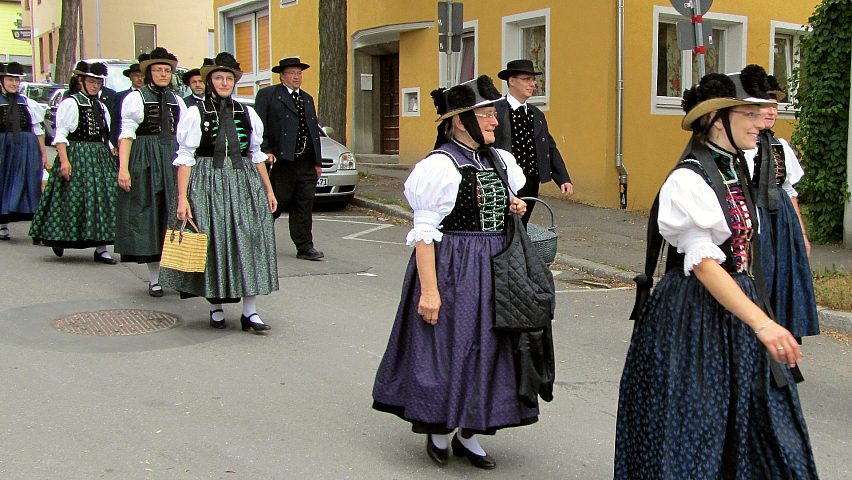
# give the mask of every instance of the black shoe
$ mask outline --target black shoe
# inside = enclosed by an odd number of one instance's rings
[[[324,257],[323,252],[319,251],[312,247],[308,250],[298,251],[296,257],[299,259],[314,261],[318,261]]]
[[[453,455],[457,457],[466,457],[471,464],[476,467],[482,469],[492,469],[496,468],[496,463],[494,459],[488,455],[480,456],[468,450],[458,439],[458,433],[453,437],[452,444]]]
[[[164,295],[164,291],[161,286],[157,283],[151,284],[149,282],[148,293],[151,297],[163,297]]]
[[[3,227],[1,228],[0,229],[0,240],[3,241],[7,241],[11,240],[10,233],[7,227]]]
[[[102,252],[100,253],[96,251],[94,253],[93,260],[97,263],[101,263],[109,265],[113,265],[117,264],[117,260],[113,258],[106,256],[108,252]],[[54,253],[56,253],[56,249],[54,249]]]
[[[224,314],[223,310],[221,309],[217,309],[210,311],[210,326],[217,329],[222,329],[226,328],[226,324],[224,319],[220,321],[218,321],[214,320],[213,315],[213,314],[217,312],[221,312]]]
[[[250,318],[253,316],[258,316],[256,312],[247,317],[242,314],[240,319],[242,330],[247,332],[250,328],[256,333],[270,330],[271,328],[268,324],[256,322],[253,322]]]
[[[55,256],[59,257],[63,257],[64,253],[64,249],[55,247],[52,247],[52,250]]]
[[[426,451],[429,458],[439,465],[443,466],[448,463],[449,455],[449,448],[441,449],[437,448],[433,443],[431,434],[427,434]]]

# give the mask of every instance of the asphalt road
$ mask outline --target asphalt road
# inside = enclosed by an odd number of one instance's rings
[[[25,224],[12,224],[13,241],[0,243],[0,380],[3,384],[0,411],[0,479],[332,479],[521,478],[597,480],[611,478],[618,383],[632,325],[626,318],[632,304],[632,289],[586,289],[560,280],[555,332],[558,382],[553,403],[543,404],[540,423],[482,439],[483,446],[498,460],[498,470],[484,473],[455,458],[441,470],[425,456],[423,439],[395,417],[370,410],[372,380],[384,348],[398,302],[402,274],[411,251],[402,244],[407,228],[353,210],[321,213],[315,217],[316,244],[327,254],[324,263],[297,260],[283,219],[276,223],[281,290],[258,300],[260,315],[274,327],[269,335],[257,336],[239,331],[237,306],[225,306],[229,328],[221,332],[207,327],[207,305],[202,299],[180,300],[173,291],[160,300],[147,297],[144,266],[94,264],[90,250],[69,251],[59,260],[48,249],[31,246]],[[849,344],[821,336],[806,342],[803,368],[807,380],[800,388],[822,479],[847,480],[852,474],[848,462],[852,433],[852,374]],[[77,312],[119,308],[153,309],[181,315],[179,326],[159,333],[119,337],[95,337],[63,333],[50,326],[54,319]],[[576,278],[574,273],[564,273],[556,278]]]

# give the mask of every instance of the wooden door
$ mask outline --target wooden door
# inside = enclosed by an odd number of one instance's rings
[[[398,54],[380,56],[380,71],[381,123],[381,154],[399,154],[399,119],[400,105],[399,76],[399,58]]]

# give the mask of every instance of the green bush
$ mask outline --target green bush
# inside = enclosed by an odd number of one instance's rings
[[[848,0],[823,0],[809,19],[810,31],[801,41],[801,57],[805,59],[794,72],[792,80],[794,88],[798,90],[795,101],[798,124],[791,141],[801,154],[801,160],[807,174],[797,187],[807,215],[808,235],[814,241],[820,243],[836,242],[842,239],[844,205],[849,196],[846,175],[850,80],[850,47],[852,43],[852,3]]]

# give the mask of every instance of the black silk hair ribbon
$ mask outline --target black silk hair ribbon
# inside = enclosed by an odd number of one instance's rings
[[[231,98],[220,99],[220,104],[218,112],[218,129],[214,148],[213,161],[214,168],[222,168],[224,165],[224,159],[226,155],[230,157],[232,161],[232,167],[235,169],[243,169],[243,163],[241,157],[240,143],[234,118],[233,101]]]

